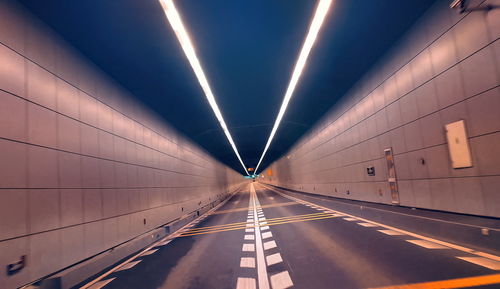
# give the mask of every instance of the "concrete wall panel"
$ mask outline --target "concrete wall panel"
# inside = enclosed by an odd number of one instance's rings
[[[497,19],[498,9],[460,14],[449,8],[449,1],[441,0],[436,2],[376,64],[345,95],[327,114],[280,159],[271,165],[273,176],[264,173],[263,181],[280,186],[314,193],[373,202],[390,203],[391,199],[387,184],[387,169],[383,149],[393,148],[401,205],[479,215],[500,217],[499,202],[500,134],[500,89],[500,42],[498,38],[500,27]],[[445,124],[464,119],[472,154],[473,164],[472,168],[452,169],[445,134]],[[498,5],[498,0],[469,2],[473,5]],[[370,166],[375,166],[376,176],[368,176],[365,169]]]
[[[0,272],[0,288],[14,288],[66,267],[174,220],[213,201],[238,187],[243,179],[241,175],[217,162],[204,151],[179,134],[98,68],[47,26],[14,1],[0,1],[0,253],[0,267],[14,262],[27,255],[27,267],[15,275],[7,276],[5,269]]]

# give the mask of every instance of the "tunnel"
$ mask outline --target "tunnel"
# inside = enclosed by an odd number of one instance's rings
[[[146,0],[136,1],[0,0],[0,289],[94,289],[151,288],[174,289],[337,289],[500,288],[500,0],[320,0],[300,1]]]

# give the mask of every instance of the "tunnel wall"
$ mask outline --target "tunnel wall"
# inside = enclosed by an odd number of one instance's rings
[[[406,206],[479,215],[500,217],[500,40],[500,1],[469,1],[472,7],[479,4],[483,7],[488,4],[497,6],[492,10],[459,14],[448,6],[451,1],[441,0],[435,3],[382,58],[343,97],[323,118],[280,159],[270,166],[271,172],[264,171],[263,182],[306,192],[343,198],[390,204],[391,200],[384,149],[392,147],[401,205]],[[452,169],[445,133],[445,124],[464,119],[472,156],[472,168]],[[368,176],[367,167],[375,167],[375,176]]]
[[[109,77],[24,8],[12,1],[0,1],[0,275],[0,288],[13,288],[80,261],[193,211],[236,189],[242,179],[241,175],[219,163],[198,147],[180,135],[157,116],[135,100],[133,96]],[[6,265],[16,263],[25,254],[27,266],[17,274],[6,276]]]

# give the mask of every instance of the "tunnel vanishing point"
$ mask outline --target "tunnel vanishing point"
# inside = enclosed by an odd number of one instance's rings
[[[209,1],[177,0],[124,1],[0,0],[0,289],[23,288],[100,288],[273,289],[296,288],[316,289],[399,288],[500,288],[500,0],[429,0]]]

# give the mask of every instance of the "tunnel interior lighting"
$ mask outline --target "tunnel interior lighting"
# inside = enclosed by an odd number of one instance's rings
[[[247,175],[249,174],[244,163],[243,162],[226,124],[209,85],[206,77],[196,54],[194,47],[186,30],[183,24],[180,16],[172,0],[159,0],[169,22],[176,35],[185,54],[194,72],[217,119],[238,159]]]
[[[301,50],[295,66],[287,89],[283,101],[271,132],[255,170],[256,174],[261,163],[265,156],[280,124],[284,115],[293,93],[302,73],[306,63],[307,59],[317,37],[320,29],[322,25],[333,0],[320,0],[316,10],[307,35]]]

